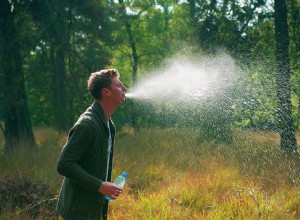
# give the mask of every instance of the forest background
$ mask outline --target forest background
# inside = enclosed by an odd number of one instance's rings
[[[2,135],[1,144],[2,155],[7,155],[16,150],[22,149],[38,149],[43,144],[34,128],[51,128],[59,133],[53,142],[55,147],[62,145],[60,138],[68,131],[83,110],[87,108],[92,101],[86,87],[86,81],[90,73],[106,68],[117,68],[121,74],[121,80],[129,90],[150,72],[164,66],[166,60],[183,55],[187,57],[213,57],[224,53],[233,58],[238,70],[237,85],[230,100],[216,100],[217,105],[197,106],[186,109],[187,115],[194,115],[192,119],[175,110],[173,104],[167,102],[155,107],[153,103],[139,103],[129,99],[115,112],[113,119],[122,134],[142,131],[148,129],[186,128],[187,124],[197,130],[197,143],[232,144],[236,131],[261,131],[279,134],[280,149],[291,159],[297,154],[297,133],[300,122],[300,36],[300,0],[239,0],[189,0],[185,1],[167,0],[94,1],[90,0],[80,1],[0,0],[0,77],[0,118]]]

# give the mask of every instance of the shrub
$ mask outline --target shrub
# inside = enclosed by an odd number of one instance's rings
[[[55,216],[53,212],[54,212],[55,208],[55,202],[56,198],[49,192],[48,185],[41,182],[35,182],[28,178],[23,176],[16,175],[16,176],[7,177],[3,180],[0,181],[0,213],[6,213],[17,214],[24,217],[22,219],[26,218],[30,219],[35,218],[33,219],[39,218],[42,214],[43,217],[48,216]],[[52,217],[47,218],[48,219]]]

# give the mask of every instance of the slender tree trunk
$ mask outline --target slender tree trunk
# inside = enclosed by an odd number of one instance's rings
[[[164,22],[164,28],[165,32],[168,32],[169,30],[169,22],[170,18],[169,13],[169,5],[166,3],[165,2],[163,6]]]
[[[133,83],[134,85],[137,81],[137,75],[139,60],[138,56],[137,51],[136,45],[133,32],[131,28],[131,23],[130,23],[126,14],[126,10],[124,5],[124,1],[123,0],[119,0],[120,5],[121,3],[122,9],[122,17],[123,21],[125,24],[126,30],[132,53],[133,65],[133,73],[132,75],[133,79]]]
[[[291,47],[290,53],[294,55],[291,58],[291,64],[292,68],[296,71],[300,69],[299,63],[300,57],[300,52],[299,54],[300,48],[300,1],[296,0],[291,0],[286,3],[288,3],[288,7],[290,10],[290,17],[289,30],[291,30],[290,35],[291,42],[293,42],[293,46],[292,44]],[[297,86],[294,91],[297,94],[298,98],[298,105],[297,124],[296,129],[299,129],[300,115],[300,88]],[[298,75],[296,83],[299,85],[300,83],[300,79]]]
[[[11,6],[8,0],[0,0],[0,12],[1,16],[0,21],[1,51],[2,55],[1,64],[3,75],[3,87],[5,106],[4,108],[5,112],[4,120],[5,124],[5,150],[13,150],[22,147],[34,147],[35,143],[34,136],[28,110],[27,99],[25,88],[25,81],[23,71],[18,34],[19,33],[15,25],[15,12],[11,10]]]
[[[52,44],[51,46],[51,50],[52,70],[52,85],[53,99],[54,111],[53,109],[55,126],[59,131],[64,131],[68,129],[68,122],[67,109],[67,105],[66,80],[65,71],[64,52],[62,46],[57,46]]]
[[[218,27],[214,20],[217,2],[216,0],[211,0],[206,11],[207,15],[206,14],[206,19],[204,20],[200,30],[199,37],[201,47],[206,51],[210,53],[216,51],[219,39],[218,36]]]
[[[133,71],[132,75],[133,79],[133,84],[134,86],[137,82],[138,61],[138,58],[135,41],[133,35],[133,33],[131,29],[131,25],[128,20],[125,20],[126,23],[125,23],[128,36],[130,45],[131,45],[132,54],[133,62],[133,68],[132,66]],[[132,127],[137,129],[137,115],[134,107],[133,105],[131,117],[132,121]]]
[[[285,0],[275,0],[275,26],[276,48],[276,81],[277,85],[278,107],[279,125],[281,140],[281,147],[283,151],[288,152],[294,152],[297,150],[295,134],[295,129],[293,125],[291,99],[290,90],[291,92],[290,81],[289,54],[288,52],[289,44],[288,32],[287,15],[287,6]]]
[[[192,28],[196,28],[197,21],[196,20],[196,1],[194,0],[188,0],[189,4],[190,12],[190,22],[192,26]]]
[[[119,0],[120,5],[121,3],[122,11],[122,18],[125,24],[126,30],[132,53],[133,64],[132,67],[133,72],[132,73],[133,84],[134,86],[137,82],[137,76],[139,61],[136,45],[133,32],[131,28],[131,23],[130,23],[126,14],[126,10],[124,5],[124,1],[123,0]],[[137,118],[136,112],[134,107],[133,105],[131,113],[132,125],[135,128],[137,128],[136,118]],[[133,104],[134,106],[134,101]]]
[[[66,71],[65,67],[66,63],[65,61],[66,39],[66,30],[63,11],[62,11],[57,19],[56,24],[53,28],[53,39],[50,46],[50,53],[52,68],[52,78],[53,100],[54,110],[53,108],[55,127],[60,131],[65,131],[69,129],[70,122],[69,124],[67,99],[66,82]]]

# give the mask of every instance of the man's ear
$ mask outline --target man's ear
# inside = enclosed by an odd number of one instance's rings
[[[110,90],[108,88],[104,88],[103,90],[103,94],[104,92],[106,96],[110,96],[111,94]]]

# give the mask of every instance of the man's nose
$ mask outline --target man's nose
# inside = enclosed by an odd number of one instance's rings
[[[127,90],[125,86],[123,86],[123,91],[125,92]]]

